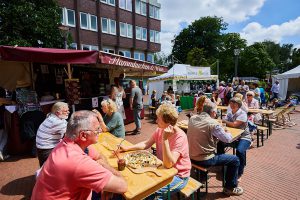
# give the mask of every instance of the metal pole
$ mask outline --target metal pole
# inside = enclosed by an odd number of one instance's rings
[[[237,70],[238,66],[238,55],[235,55],[235,77],[239,76],[238,75],[237,72],[238,68]]]

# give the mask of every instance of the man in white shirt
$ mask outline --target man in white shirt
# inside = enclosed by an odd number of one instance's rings
[[[280,81],[275,81],[275,82],[272,86],[271,90],[272,94],[272,98],[270,100],[271,102],[274,98],[278,99],[279,87],[280,87],[279,82]]]

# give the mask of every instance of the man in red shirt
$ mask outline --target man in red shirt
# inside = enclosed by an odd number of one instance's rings
[[[47,160],[44,164],[34,187],[31,199],[33,200],[42,199],[53,199],[57,200],[61,199],[78,199],[82,200],[91,198],[91,191],[100,192],[123,193],[127,191],[127,184],[126,182],[120,173],[108,165],[106,161],[100,154],[96,155],[89,151],[89,155],[94,154],[90,158],[84,151],[88,146],[97,142],[98,135],[101,131],[99,121],[96,114],[91,111],[76,111],[70,118],[67,127],[65,137],[53,150]]]

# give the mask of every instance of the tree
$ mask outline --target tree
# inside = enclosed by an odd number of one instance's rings
[[[202,48],[205,52],[205,59],[211,59],[216,57],[218,53],[218,48],[220,43],[221,35],[221,31],[226,30],[227,25],[222,18],[214,17],[203,17],[198,20],[194,21],[191,25],[184,29],[176,36],[172,42],[173,44],[172,55],[179,59],[183,63],[187,63],[187,55],[193,48],[197,48],[201,49]]]
[[[239,74],[243,74],[243,76],[252,76],[257,77],[262,79],[265,78],[266,72],[267,71],[269,71],[275,67],[275,64],[272,59],[269,55],[266,49],[266,47],[263,43],[259,43],[257,42],[252,45],[245,48],[241,53],[241,60],[239,70]]]
[[[205,57],[205,52],[203,48],[200,49],[195,47],[196,48],[194,48],[190,51],[188,52],[187,57],[187,63],[191,65],[192,66],[209,66],[209,64],[206,58]]]
[[[300,65],[300,49],[294,48],[292,52],[292,61],[291,66],[295,67],[299,65]]]
[[[219,47],[219,52],[220,70],[220,79],[222,80],[226,80],[230,79],[234,76],[235,58],[234,53],[234,49],[238,49],[242,50],[242,49],[246,48],[247,44],[246,40],[241,38],[239,33],[229,33],[222,35],[222,36]]]
[[[58,27],[60,23],[60,16],[61,10],[55,0],[2,0],[0,8],[0,44],[3,45],[35,46],[39,46],[38,41],[39,40],[43,42],[43,47],[52,47],[61,48],[63,45],[63,41],[60,35]]]

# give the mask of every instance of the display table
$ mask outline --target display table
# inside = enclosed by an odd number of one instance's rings
[[[194,107],[194,96],[182,96],[181,98],[180,96],[180,100],[181,108],[184,110],[189,109],[193,109]]]

